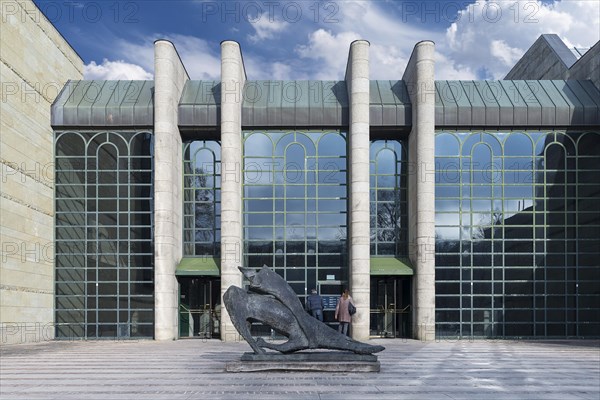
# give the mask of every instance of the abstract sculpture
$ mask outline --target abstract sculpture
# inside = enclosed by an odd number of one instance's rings
[[[261,269],[238,267],[250,283],[248,292],[236,286],[230,286],[223,296],[224,304],[234,325],[240,334],[249,344],[256,354],[264,354],[266,348],[279,351],[283,353],[291,353],[306,349],[330,349],[350,351],[359,354],[371,354],[384,350],[384,346],[372,345],[356,341],[334,330],[305,312],[297,295],[284,279],[264,265]],[[288,338],[286,342],[280,344],[268,343],[261,338],[255,339],[251,336],[249,324],[253,321],[258,321],[270,326]]]

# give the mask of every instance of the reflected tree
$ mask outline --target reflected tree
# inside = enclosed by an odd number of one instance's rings
[[[208,182],[209,177],[201,167],[194,168],[194,175],[190,177],[191,181],[189,187],[194,187],[195,213],[195,242],[209,242],[214,240],[214,231],[215,219],[214,206],[215,198],[213,185]]]

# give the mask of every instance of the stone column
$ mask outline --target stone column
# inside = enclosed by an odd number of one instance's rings
[[[415,269],[415,274],[413,278],[412,305],[413,334],[416,339],[432,341],[435,337],[435,180],[435,162],[434,158],[435,124],[434,43],[430,41],[423,41],[416,44],[410,59],[403,78],[407,85],[412,105],[412,128],[409,139],[409,255]]]
[[[352,330],[352,338],[359,340],[365,340],[369,338],[370,312],[370,218],[369,193],[370,189],[369,172],[369,130],[370,126],[369,113],[369,42],[362,40],[358,40],[351,43],[346,75],[350,110],[349,129],[349,175],[348,179],[349,189],[349,250],[350,290],[357,308],[357,314],[353,317]]]
[[[221,45],[221,211],[221,305],[224,292],[232,285],[241,286],[242,276],[237,267],[242,265],[242,142],[241,119],[242,91],[246,78],[242,56],[239,44],[233,41],[223,41]],[[225,307],[221,307],[221,339],[225,341],[235,341],[238,337],[238,333],[232,323]]]
[[[178,128],[178,105],[185,83],[189,77],[173,44],[165,40],[159,40],[154,43],[155,57],[154,130],[154,211],[155,273],[155,340],[172,340],[178,338],[178,286],[175,274],[176,267],[182,256],[182,142]]]

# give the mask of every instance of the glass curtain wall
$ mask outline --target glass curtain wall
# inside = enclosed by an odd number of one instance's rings
[[[481,336],[486,337],[597,337],[600,327],[600,188],[597,177],[600,172],[600,135],[596,132],[438,132],[436,136],[436,318],[438,335],[457,337]]]
[[[339,296],[342,286],[347,284],[348,277],[347,238],[347,153],[346,134],[338,131],[246,131],[244,135],[244,199],[243,212],[245,265],[252,267],[268,266],[273,269],[287,281],[303,301],[312,288],[319,288],[322,294]]]
[[[377,258],[383,259],[397,257],[408,257],[408,215],[407,192],[407,174],[408,162],[406,141],[394,140],[372,140],[370,144],[370,246],[371,262],[377,262]],[[370,332],[372,336],[391,337],[410,337],[410,277],[390,276],[372,276],[370,280]]]
[[[154,324],[152,218],[153,207],[152,170],[152,136],[150,132],[57,132],[55,145],[56,199],[55,229],[56,237],[56,338],[126,338],[153,337]]]
[[[197,140],[184,144],[184,179],[184,256],[209,256],[220,257],[220,212],[221,201],[220,197],[221,191],[220,160],[221,150],[219,141],[207,141]]]
[[[370,254],[374,256],[386,256],[390,257],[401,256],[408,257],[407,240],[408,231],[407,192],[407,171],[408,165],[407,160],[406,143],[396,140],[377,140],[371,141],[370,148],[370,241],[371,245]]]
[[[184,257],[216,258],[215,262],[219,264],[221,233],[221,149],[220,142],[215,140],[193,140],[183,144],[183,173],[184,195],[183,238],[184,244],[183,253]],[[220,280],[216,277],[199,275],[179,276],[179,337],[193,337],[210,338],[219,336],[220,306]]]

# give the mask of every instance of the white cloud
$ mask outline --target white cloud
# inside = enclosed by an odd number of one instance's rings
[[[211,43],[203,39],[194,36],[184,35],[169,35],[164,38],[173,42],[178,51],[191,79],[206,80],[216,80],[220,79],[221,70],[220,51],[220,47],[218,43]]]
[[[123,61],[124,60],[111,61],[104,59],[102,63],[98,65],[94,60],[84,66],[84,78],[90,80],[149,80],[153,79],[153,75],[140,66]]]
[[[250,21],[250,24],[253,28],[256,33],[252,35],[248,35],[248,38],[251,42],[256,43],[268,39],[273,39],[275,36],[275,34],[283,31],[287,25],[287,23],[280,21],[268,19],[266,15],[262,15],[257,21]]]
[[[512,67],[525,52],[520,48],[513,48],[507,45],[504,40],[493,40],[490,44],[490,51],[492,55],[500,60],[507,66]]]
[[[343,79],[348,57],[348,49],[353,40],[361,39],[361,35],[354,32],[342,32],[337,35],[323,29],[319,29],[311,33],[307,44],[297,46],[296,51],[299,56],[303,58],[316,60],[321,62],[313,71],[311,79],[334,80],[339,79]]]
[[[292,77],[292,67],[284,63],[278,62],[272,63],[272,70],[271,79],[278,80],[283,80],[298,79]]]
[[[477,74],[467,65],[452,62],[443,54],[436,50],[435,59],[435,75],[437,80],[477,80]]]
[[[557,1],[553,3],[543,3],[539,1],[514,1],[508,2],[494,2],[480,1],[470,5],[460,12],[460,19],[453,23],[446,31],[445,40],[439,41],[438,49],[445,54],[450,63],[462,65],[480,73],[481,77],[499,79],[504,77],[515,63],[541,34],[556,34],[570,47],[590,47],[600,39],[600,2],[592,1]]]
[[[348,57],[349,47],[353,40],[363,39],[370,41],[370,79],[401,79],[414,45],[420,40],[432,38],[432,33],[417,27],[405,23],[397,16],[390,12],[390,4],[385,4],[385,9],[375,2],[357,1],[348,1],[340,4],[339,12],[336,16],[339,22],[330,24],[315,30],[309,34],[307,42],[296,46],[295,51],[302,59],[318,61],[307,65],[313,67],[308,73],[312,79],[343,79]]]
[[[600,1],[561,1],[550,4],[532,0],[490,1],[479,0],[460,11],[458,20],[441,27],[430,20],[420,25],[414,19],[408,22],[395,2],[349,1],[338,3],[334,22],[321,18],[316,22],[307,17],[294,24],[295,39],[288,34],[289,22],[270,19],[265,16],[250,24],[253,30],[246,37],[248,41],[259,45],[242,48],[248,79],[344,79],[350,42],[359,39],[370,41],[370,79],[401,79],[414,45],[421,40],[433,40],[436,44],[436,79],[451,79],[502,78],[529,47],[542,33],[556,33],[568,46],[591,47],[600,37]],[[86,76],[106,76],[119,73],[146,76],[154,70],[153,39],[163,37],[174,43],[192,79],[220,79],[220,48],[218,42],[211,42],[195,36],[172,34],[155,34],[135,42],[116,40],[113,47],[114,55],[100,65],[91,62],[86,68]],[[274,46],[265,55],[260,45],[267,40]],[[287,48],[293,48],[291,55]]]
[[[356,39],[366,39],[371,43],[370,52],[371,79],[400,79],[415,44],[422,40],[433,40],[436,44],[436,79],[457,79],[502,78],[542,33],[557,33],[567,46],[590,47],[600,39],[600,1],[559,1],[550,4],[532,0],[490,1],[477,0],[460,11],[458,20],[451,24],[445,32],[431,29],[434,15],[421,26],[404,21],[402,15],[394,14],[391,3],[348,1],[340,4],[337,24],[329,24],[314,30],[309,34],[305,43],[296,46],[295,51],[302,59],[319,61],[306,73],[314,79],[342,79],[346,66],[349,44]],[[446,14],[438,16],[444,21],[451,17]]]
[[[407,52],[402,50],[394,45],[381,45],[372,43],[370,47],[370,73],[371,79],[387,79],[391,80],[395,79],[399,79],[403,76],[406,65],[408,61]]]
[[[213,44],[203,39],[194,36],[174,34],[169,35],[159,34],[154,34],[153,37],[159,37],[171,41],[175,46],[191,79],[208,80],[220,79],[220,48],[218,44]],[[117,51],[120,56],[131,61],[135,60],[142,67],[150,71],[154,70],[154,57],[153,38],[147,38],[139,44],[131,42],[121,41],[117,43]]]

